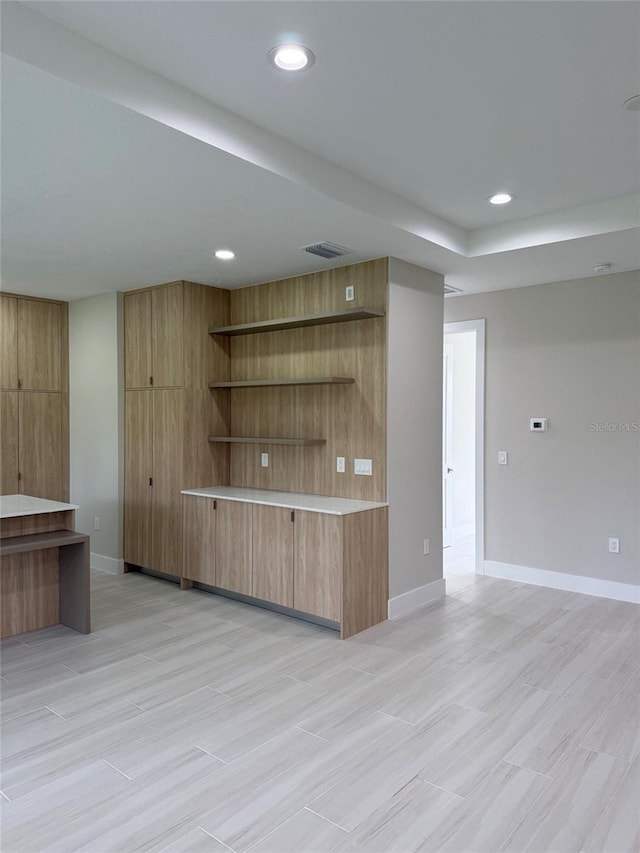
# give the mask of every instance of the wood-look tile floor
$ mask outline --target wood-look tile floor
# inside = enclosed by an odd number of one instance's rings
[[[141,575],[113,576],[96,571],[93,582],[94,634],[85,637],[59,626],[2,642],[2,850],[6,853],[34,851],[259,851],[263,853],[315,853],[321,851],[525,851],[630,853],[640,850],[640,608],[634,605],[468,575],[451,578],[448,598],[394,623],[385,623],[343,643],[332,631]]]

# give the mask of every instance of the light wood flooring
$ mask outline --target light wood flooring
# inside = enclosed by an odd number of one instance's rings
[[[343,643],[329,630],[140,575],[94,574],[94,633],[86,637],[59,626],[2,642],[2,850],[6,853],[34,851],[254,851],[280,853],[316,853],[320,851],[526,851],[631,853],[640,849],[640,654],[640,608],[633,605],[469,575],[452,578],[447,599],[395,622],[382,624]]]

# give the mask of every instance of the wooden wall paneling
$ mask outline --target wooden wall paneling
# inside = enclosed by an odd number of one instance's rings
[[[182,576],[182,469],[184,394],[182,389],[151,391],[153,400],[152,439],[153,452],[152,543],[152,558],[149,567],[162,572]]]
[[[183,351],[184,338],[183,319],[183,283],[173,284],[151,289],[152,304],[151,317],[152,336],[152,371],[154,388],[181,387],[184,382]]]
[[[182,495],[183,515],[183,561],[182,576],[190,580],[208,584],[214,586],[216,582],[215,567],[215,558],[216,544],[215,539],[216,525],[214,502],[211,498],[189,495]]]
[[[343,554],[342,517],[314,512],[296,511],[294,527],[294,607],[298,610],[340,622],[341,618],[342,567]]]
[[[1,636],[4,637],[58,624],[59,620],[58,557],[58,548],[53,548],[35,552],[4,557],[0,571],[0,614]]]
[[[152,511],[152,486],[148,483],[153,474],[152,439],[153,391],[130,391],[125,391],[125,451],[124,474],[124,560],[128,563],[141,566],[149,566],[151,561]]]
[[[292,510],[256,504],[253,507],[253,546],[252,553],[253,575],[252,593],[254,597],[293,608],[293,565],[294,543],[294,522],[292,522]]]
[[[68,502],[70,498],[70,443],[69,420],[69,334],[68,303],[63,303],[61,313],[61,336],[62,340],[61,363],[61,386],[62,390],[61,409],[61,444],[60,448],[61,460],[61,477],[60,490],[61,500]]]
[[[20,493],[55,500],[63,500],[65,495],[63,484],[62,423],[63,393],[31,392],[20,391],[18,395],[19,419],[19,436],[18,443],[19,451]]]
[[[63,530],[75,530],[75,511],[69,510],[60,512],[42,513],[35,515],[0,519],[0,539]]]
[[[152,296],[149,290],[124,294],[124,358],[125,388],[130,389],[145,388],[150,387],[150,379],[153,373],[152,360],[152,324],[151,320],[152,302]]]
[[[386,317],[231,338],[231,379],[237,381],[259,378],[297,377],[331,375],[354,377],[353,385],[235,389],[231,391],[231,435],[284,435],[326,438],[325,448],[270,448],[233,446],[231,450],[230,483],[241,486],[288,490],[369,500],[386,500]],[[230,292],[232,324],[344,307],[344,286],[353,283],[356,289],[356,304],[387,310],[387,261],[380,260]],[[373,477],[353,474],[353,461],[355,457],[373,459]],[[335,456],[346,456],[347,466],[345,474],[336,473]],[[270,451],[269,469],[260,468],[260,451]]]
[[[19,458],[18,449],[18,423],[19,419],[18,412],[18,402],[19,392],[2,390],[0,394],[0,494],[19,494],[18,469],[18,462]]]
[[[216,587],[247,595],[253,595],[252,572],[253,506],[247,503],[223,500],[218,500],[215,512],[216,520]]]
[[[184,281],[184,327],[185,331],[184,364],[185,387],[202,389],[207,387],[210,381],[224,381],[229,379],[229,340],[220,336],[209,336],[208,329],[219,322],[227,324],[229,315],[229,291]]]
[[[18,389],[18,365],[17,361],[18,345],[17,314],[17,298],[1,295],[0,300],[0,389]]]
[[[68,344],[64,337],[63,314],[67,307],[59,303],[34,300],[19,299],[17,307],[18,349],[18,377],[22,389],[38,391],[63,391],[63,350]]]
[[[344,516],[343,543],[343,573],[341,638],[345,639],[387,618],[389,586],[388,573],[388,509],[385,507]]]

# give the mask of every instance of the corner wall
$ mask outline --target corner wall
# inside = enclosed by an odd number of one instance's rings
[[[120,447],[123,439],[122,412],[121,347],[119,343],[121,304],[121,294],[113,292],[69,303],[70,440],[70,500],[81,507],[76,513],[76,528],[91,536],[91,563],[93,567],[114,572],[122,572],[122,479]],[[100,530],[94,531],[94,519],[100,517]]]
[[[390,257],[389,262],[389,292],[387,362],[387,466],[389,510],[390,618],[401,615],[445,594],[442,564],[442,387],[443,365],[443,276]],[[429,555],[423,553],[424,539],[430,539]]]
[[[639,599],[640,565],[640,272],[632,272],[449,299],[445,301],[445,322],[486,318],[485,571],[489,574],[628,600]],[[548,417],[548,432],[529,432],[530,417]],[[608,537],[620,538],[620,554],[608,553]],[[497,466],[497,450],[508,450],[509,465]]]

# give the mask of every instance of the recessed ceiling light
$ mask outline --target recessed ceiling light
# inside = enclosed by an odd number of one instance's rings
[[[515,199],[515,195],[509,193],[503,192],[499,192],[487,198],[488,202],[494,205],[501,205],[509,203]]]
[[[599,273],[604,273],[611,272],[614,266],[614,264],[610,262],[597,263],[593,268],[594,272]]]
[[[299,71],[307,69],[311,67],[315,61],[315,57],[312,51],[308,48],[298,44],[291,43],[279,45],[271,49],[268,54],[268,58],[270,63],[279,70],[288,71]]]
[[[640,111],[640,94],[631,97],[624,101],[623,106],[625,110],[636,111]]]
[[[214,252],[216,258],[222,260],[231,260],[235,258],[235,254],[233,251],[226,249],[219,249]]]

